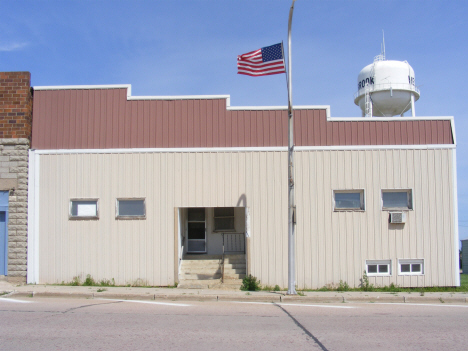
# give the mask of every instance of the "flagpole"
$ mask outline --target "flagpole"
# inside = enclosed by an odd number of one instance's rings
[[[295,0],[293,0],[292,3],[289,14],[288,29],[288,77],[287,81],[288,89],[288,288],[287,295],[293,295],[297,294],[295,287],[295,237],[294,235],[295,215],[294,184],[294,166],[293,162],[294,140],[294,125],[292,99],[291,52],[291,27]]]

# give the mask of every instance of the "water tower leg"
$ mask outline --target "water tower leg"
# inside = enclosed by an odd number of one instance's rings
[[[411,103],[412,117],[415,117],[415,105],[414,94],[411,94]]]

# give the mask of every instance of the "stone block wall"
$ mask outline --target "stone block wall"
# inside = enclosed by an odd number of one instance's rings
[[[30,147],[32,124],[32,94],[30,84],[30,72],[0,72],[0,191],[9,191],[8,224],[8,251],[7,280],[16,283],[25,283],[27,272],[27,212],[28,190],[28,151]]]

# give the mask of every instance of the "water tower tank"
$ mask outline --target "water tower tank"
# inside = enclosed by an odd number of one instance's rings
[[[363,116],[373,116],[388,117],[402,115],[411,108],[414,117],[414,102],[419,99],[420,94],[415,85],[415,76],[413,68],[405,61],[385,60],[385,54],[381,54],[374,59],[374,63],[368,65],[362,69],[358,76],[358,91],[354,97],[354,101],[361,109]]]

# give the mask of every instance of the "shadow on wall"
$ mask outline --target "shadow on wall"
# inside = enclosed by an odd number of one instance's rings
[[[239,199],[237,203],[236,207],[247,207],[247,203],[246,196],[247,195],[243,194],[239,197]]]

